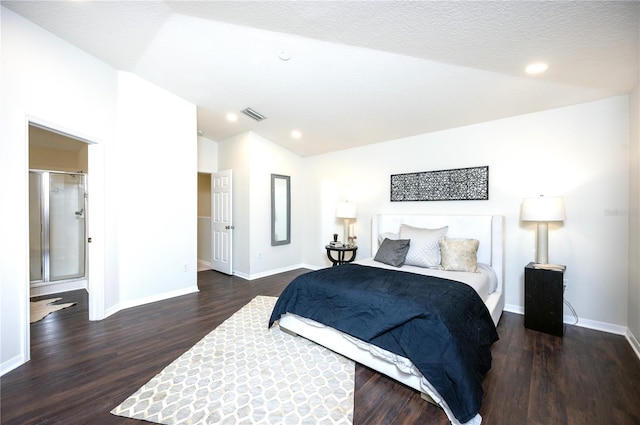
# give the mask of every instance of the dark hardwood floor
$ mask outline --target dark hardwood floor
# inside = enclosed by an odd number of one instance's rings
[[[100,322],[88,322],[87,295],[83,290],[65,293],[63,302],[76,301],[78,305],[55,313],[32,325],[32,361],[0,378],[0,421],[3,425],[24,424],[141,424],[146,422],[113,416],[109,412],[172,361],[257,295],[278,296],[287,283],[305,269],[251,281],[247,281],[209,271],[198,273],[199,293],[121,311]],[[483,423],[491,425],[512,424],[618,424],[623,425],[640,424],[640,362],[624,337],[571,326],[567,327],[564,339],[525,329],[522,316],[505,312],[497,329],[501,339],[492,347],[493,367],[484,380]],[[367,368],[358,365],[356,371],[354,424],[448,424],[447,418],[441,410],[423,401],[416,392]]]

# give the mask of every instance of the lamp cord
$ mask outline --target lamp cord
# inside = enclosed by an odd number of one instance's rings
[[[564,304],[566,304],[571,311],[572,313],[575,318],[575,322],[570,324],[571,325],[575,325],[578,323],[579,319],[577,314],[575,310],[569,301],[567,301],[563,296],[563,300]]]

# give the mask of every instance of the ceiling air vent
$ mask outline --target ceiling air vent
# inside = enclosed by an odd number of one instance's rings
[[[255,120],[259,122],[267,118],[265,116],[250,108],[247,108],[241,111],[241,112],[246,115]]]

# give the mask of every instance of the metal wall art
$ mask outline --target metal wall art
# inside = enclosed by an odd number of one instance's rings
[[[439,201],[462,200],[489,200],[488,182],[489,178],[489,166],[476,167],[400,174],[391,175],[390,201]]]

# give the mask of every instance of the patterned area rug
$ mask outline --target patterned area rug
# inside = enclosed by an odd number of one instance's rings
[[[301,337],[294,337],[281,331],[277,326],[267,330],[268,321],[277,297],[258,296],[205,337],[112,411],[113,414],[163,424],[351,424],[353,415],[354,381],[355,363]]]
[[[62,299],[63,298],[53,298],[51,299],[47,299],[34,302],[30,302],[30,323],[33,323],[43,319],[51,313],[59,310],[73,306],[76,303],[52,304],[53,303]]]

